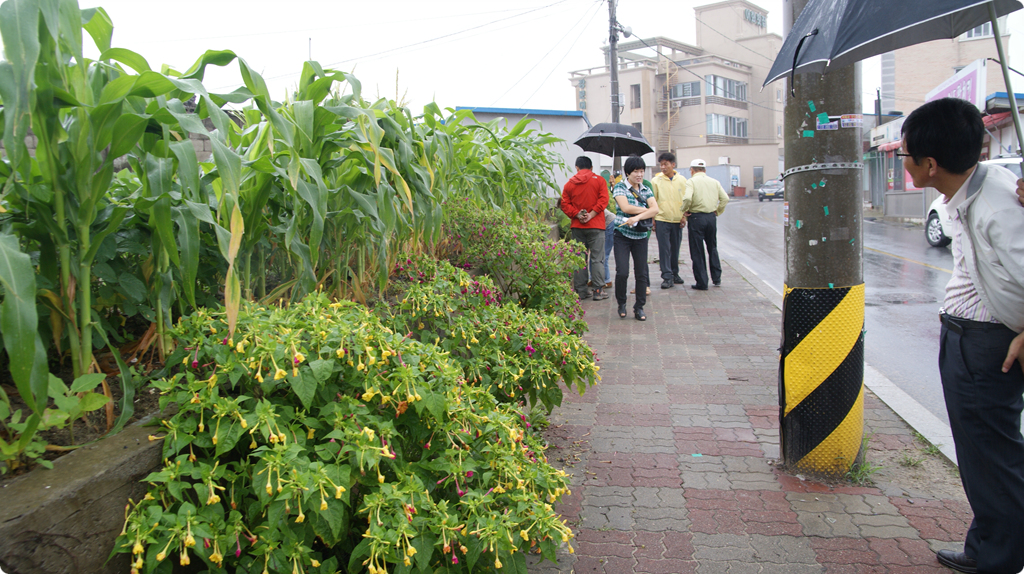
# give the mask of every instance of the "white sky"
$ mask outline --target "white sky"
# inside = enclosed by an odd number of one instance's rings
[[[184,72],[206,49],[231,49],[265,77],[273,98],[282,99],[295,84],[303,63],[310,55],[324,66],[351,72],[362,82],[364,97],[403,98],[415,114],[432,100],[443,108],[461,106],[502,107],[575,110],[574,91],[567,78],[570,71],[603,65],[601,47],[608,34],[608,8],[605,0],[520,0],[512,3],[489,0],[298,0],[198,1],[154,2],[150,0],[93,0],[107,10],[115,26],[113,45],[133,50],[145,57],[154,70],[165,64]],[[617,20],[640,37],[664,36],[689,43],[695,43],[694,7],[715,0],[618,0]],[[1024,68],[1024,10],[1010,15],[1011,67]],[[213,92],[227,92],[242,84],[235,63],[222,71],[210,67],[204,84]],[[877,56],[863,66],[863,108],[872,113],[876,87],[881,83]],[[782,0],[752,0],[768,10],[768,31],[782,34]],[[79,0],[83,8],[93,3]]]

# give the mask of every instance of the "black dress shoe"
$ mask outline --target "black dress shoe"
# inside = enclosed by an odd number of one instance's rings
[[[627,316],[626,305],[627,304],[623,303],[618,305],[618,315],[621,319],[625,319]]]
[[[635,319],[639,321],[646,321],[646,316],[643,309],[639,308],[634,310]]]
[[[712,283],[714,286],[719,287],[721,286],[721,281],[716,281]]]
[[[977,571],[977,561],[969,557],[963,552],[956,552],[944,549],[937,552],[937,558],[939,563],[956,571],[971,574],[975,574]]]
[[[674,287],[674,285],[672,281],[666,280],[661,284],[661,289],[669,289]]]
[[[692,284],[691,287],[692,289],[697,290],[708,290],[708,286],[707,288],[706,286],[702,287],[696,284]]]
[[[673,279],[673,283],[676,284],[685,284],[685,280],[679,277],[674,277]]]

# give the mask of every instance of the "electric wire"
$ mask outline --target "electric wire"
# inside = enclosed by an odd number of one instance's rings
[[[521,107],[525,108],[527,103],[532,99],[543,86],[572,50],[593,21],[593,20],[600,11],[596,9],[590,19],[577,36],[569,48],[552,68],[546,77],[538,85],[538,86],[524,102]],[[594,5],[600,7],[601,3],[599,2]]]
[[[550,55],[551,51],[547,51],[528,71],[508,88],[502,95],[495,99],[491,106],[496,106],[499,101],[522,82],[535,69]],[[552,50],[562,42],[587,16],[585,11],[578,21],[570,27],[562,37],[552,46]],[[599,6],[605,0],[597,0],[599,1],[595,4]],[[585,25],[584,30],[587,29]]]

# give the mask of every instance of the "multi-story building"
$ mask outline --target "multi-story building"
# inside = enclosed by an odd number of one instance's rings
[[[638,127],[657,152],[673,151],[684,168],[694,158],[705,159],[710,165],[731,164],[740,167],[739,187],[754,188],[766,180],[778,177],[782,158],[784,81],[776,82],[761,92],[760,87],[784,40],[779,35],[766,32],[767,11],[745,0],[729,0],[695,8],[696,46],[662,37],[621,41],[618,46],[620,122]],[[570,80],[577,95],[577,109],[586,112],[592,123],[611,122],[611,102],[609,48],[604,46],[605,66],[571,72]]]

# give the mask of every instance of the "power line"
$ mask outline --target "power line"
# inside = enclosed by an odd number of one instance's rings
[[[526,99],[521,107],[526,107],[526,105],[541,88],[561,64],[576,45],[593,20],[600,11],[596,9],[590,19],[580,32],[572,44],[555,65],[530,96]],[[598,9],[604,2],[600,0],[595,5]]]
[[[707,85],[706,79],[695,72],[673,61],[671,62],[679,68],[679,69],[687,72],[696,77]],[[769,110],[769,111],[776,112],[780,111],[780,110],[759,104],[749,100],[737,100],[739,101],[743,101],[749,105]],[[641,36],[637,35],[637,40],[644,44],[649,49],[653,49],[657,53],[656,49],[647,44]],[[727,94],[735,97],[735,93]],[[736,97],[731,99],[737,99]]]
[[[502,18],[476,26],[462,30],[446,34],[430,39],[406,45],[359,57],[351,58],[330,64],[326,67],[333,67],[350,62],[366,59],[433,42],[453,36],[478,29],[507,20],[549,8],[564,3],[570,0],[559,0],[548,5],[528,10],[507,18]],[[283,77],[295,74],[288,74],[286,75],[277,77]]]
[[[716,29],[705,23],[700,19],[695,17],[696,21],[702,24],[712,31],[720,35],[728,40],[745,49],[759,56],[764,58],[770,62],[774,63],[774,59],[768,57],[763,54],[752,49],[738,42],[734,39],[720,32]]]
[[[490,105],[493,107],[506,95],[521,83],[538,66],[550,55],[550,51],[548,51],[520,78],[515,82],[500,96]],[[566,31],[566,33],[552,46],[552,50],[564,40],[586,17],[586,13],[584,13],[576,23]],[[604,1],[602,0],[598,0],[599,3]]]

